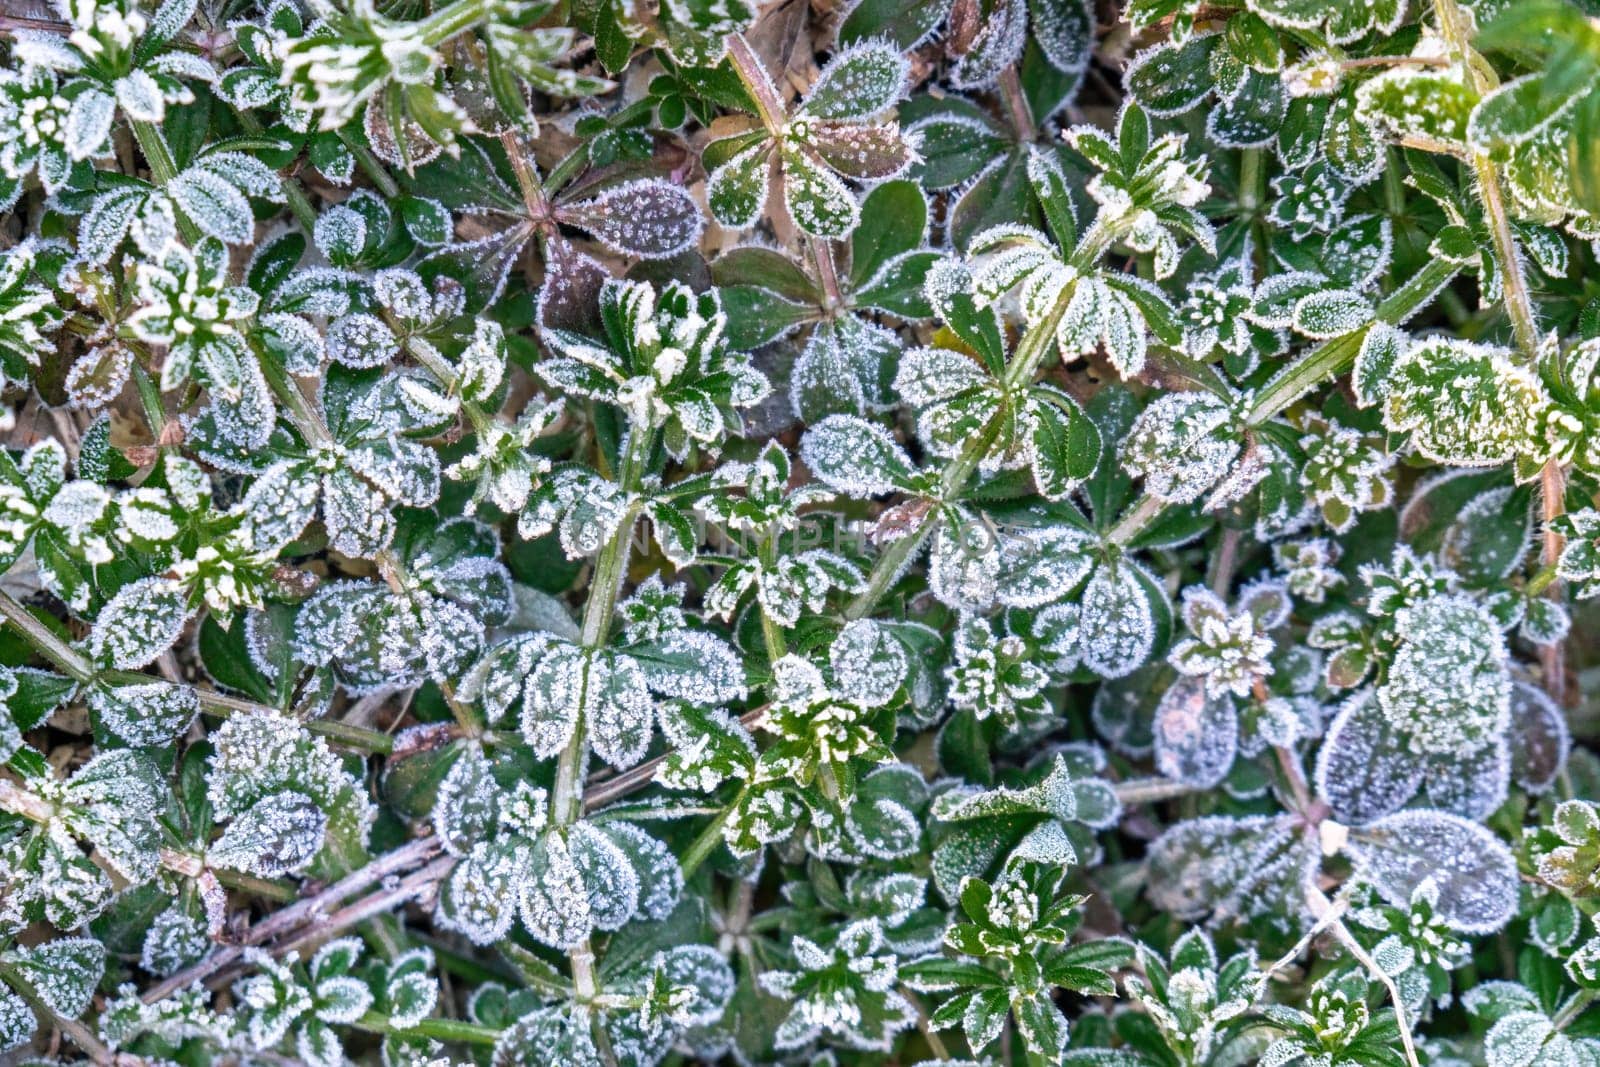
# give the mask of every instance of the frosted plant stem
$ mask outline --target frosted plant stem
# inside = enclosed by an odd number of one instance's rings
[[[151,170],[151,175],[157,185],[164,185],[177,176],[178,171],[175,159],[160,127],[152,122],[136,120],[129,123],[134,137]],[[175,212],[178,231],[186,243],[193,245],[201,239],[200,230],[181,212]]]
[[[1034,142],[1038,137],[1038,131],[1033,115],[1022,86],[1017,65],[1013,63],[1006,66],[999,75],[999,85],[1000,93],[1013,129],[1020,143]]]
[[[1561,1030],[1569,1025],[1600,995],[1600,991],[1592,989],[1581,989],[1559,1011],[1552,1019],[1552,1024],[1557,1030]]]
[[[446,1018],[427,1018],[409,1027],[396,1026],[389,1017],[368,1010],[354,1025],[374,1033],[393,1034],[411,1037],[422,1037],[453,1042],[491,1047],[498,1043],[502,1033],[498,1029]]]
[[[586,786],[582,800],[585,811],[593,811],[649,785],[668,756],[664,755],[656,757],[597,783]],[[759,727],[770,705],[765,705],[741,714],[739,721],[749,731]]]
[[[770,77],[757,55],[741,33],[735,33],[726,38],[730,62],[751,97],[763,126],[774,136],[780,135],[785,116],[786,109]]]
[[[831,312],[838,310],[843,306],[844,300],[838,277],[838,271],[830,242],[820,238],[810,238],[808,242],[817,267],[819,280],[824,296],[825,307]]]
[[[338,135],[341,141],[352,154],[358,165],[382,196],[387,199],[394,199],[400,196],[400,188],[371,150],[342,129]]]
[[[394,747],[394,737],[384,732],[332,719],[308,719],[303,724],[308,731],[348,747],[384,754],[392,752]],[[233,714],[284,714],[281,709],[215,691],[193,687],[203,712],[220,717],[226,717]],[[143,678],[141,674],[130,678]]]
[[[1383,985],[1391,1000],[1408,1067],[1420,1067],[1411,1028],[1400,992],[1390,976],[1382,969],[1347,928],[1335,912],[1335,906],[1322,891],[1314,886],[1307,886],[1306,899],[1314,918],[1320,923],[1331,915],[1330,927],[1336,939],[1367,971],[1372,979]]]
[[[1339,920],[1347,909],[1348,901],[1341,899],[1332,904],[1299,941],[1282,956],[1263,970],[1263,977],[1268,978],[1285,968],[1296,959],[1308,948],[1312,941],[1333,923]]]
[[[722,841],[722,830],[738,806],[743,797],[743,792],[729,804],[704,828],[687,849],[680,864],[684,878],[688,879],[711,854]]]
[[[630,505],[610,540],[604,545],[598,556],[583,619],[580,642],[591,651],[603,647],[608,639],[627,565],[639,509],[637,503]],[[551,826],[558,831],[572,825],[582,817],[584,778],[589,751],[588,726],[581,713],[573,727],[572,735],[559,756],[551,803]],[[619,472],[619,485],[627,494],[637,494],[656,435],[653,428],[635,425],[629,428]],[[579,1001],[592,1002],[598,992],[594,952],[588,938],[568,953],[574,989]],[[604,1034],[596,1030],[595,1039],[606,1062],[614,1061]],[[586,692],[580,696],[580,708],[586,700]]]
[[[91,661],[72,647],[25,607],[4,591],[0,591],[0,613],[38,653],[80,684],[97,679],[113,683],[141,684],[150,680],[148,676],[137,672],[121,671],[98,672]],[[393,750],[393,738],[381,732],[333,720],[313,719],[303,724],[312,732],[355,748],[385,753]],[[224,717],[235,713],[258,714],[282,714],[281,709],[190,685],[204,712]]]
[[[291,175],[284,175],[280,180],[280,185],[285,197],[287,206],[308,236],[313,232],[317,216],[317,212],[297,179]],[[259,137],[264,131],[259,119],[251,112],[246,110],[235,112],[243,130],[248,134]]]
[[[1157,802],[1188,795],[1198,791],[1197,787],[1179,780],[1161,777],[1148,777],[1114,783],[1113,790],[1120,804],[1125,805]]]
[[[1029,384],[1048,354],[1054,349],[1056,331],[1075,290],[1075,285],[1065,286],[1047,315],[1029,325],[1005,370],[1003,392],[1010,394]],[[867,616],[901,573],[904,566],[933,530],[933,524],[925,519],[917,527],[889,544],[879,555],[864,589],[846,609],[846,618],[852,620]],[[941,478],[941,498],[947,501],[956,498],[964,490],[994,441],[1006,416],[1003,409],[981,433],[974,435],[945,469]],[[1114,241],[1120,229],[1098,216],[1067,261],[1080,276],[1090,270]]]
[[[219,948],[200,961],[162,981],[143,994],[144,1003],[153,1004],[215,973],[238,959],[246,947],[264,944],[276,937],[290,934],[298,928],[327,920],[332,907],[355,893],[436,856],[442,847],[437,838],[428,837],[412,841],[378,857],[324,889],[272,914],[243,933],[237,943]]]
[[[1348,370],[1358,354],[1366,333],[1364,327],[1324,342],[1274,375],[1256,395],[1245,420],[1248,427],[1260,426],[1287,409],[1311,391]],[[1458,267],[1441,258],[1434,258],[1379,304],[1375,321],[1396,325],[1404,322],[1426,305],[1458,272]],[[1164,505],[1145,494],[1133,508],[1125,513],[1108,535],[1108,541],[1126,546],[1148,527],[1165,509]]]
[[[1366,332],[1364,328],[1327,340],[1273,376],[1255,396],[1246,419],[1249,426],[1259,426],[1281,413],[1318,386],[1348,370],[1357,356]],[[1397,325],[1407,320],[1424,306],[1458,273],[1459,267],[1441,258],[1433,258],[1379,304],[1374,321]]]
[[[756,604],[759,611],[764,643],[768,657],[769,663],[775,663],[787,653],[786,639],[783,627],[772,618],[758,597]],[[763,541],[759,551],[760,563],[769,573],[777,566],[777,536],[775,535]]]
[[[1539,326],[1507,209],[1498,167],[1487,152],[1469,146],[1476,186],[1493,243],[1506,313],[1521,357],[1529,364],[1537,362],[1539,347]],[[1497,86],[1493,71],[1472,46],[1468,17],[1456,0],[1435,0],[1435,12],[1441,33],[1460,63],[1467,82],[1482,96]],[[1541,472],[1542,515],[1541,562],[1548,566],[1557,561],[1563,547],[1563,538],[1550,524],[1564,514],[1566,474],[1558,460],[1550,459]],[[1544,687],[1558,707],[1565,703],[1565,641],[1557,641],[1539,648]],[[1549,588],[1548,596],[1559,601],[1564,596],[1560,581]]]
[[[24,606],[7,593],[0,591],[0,615],[15,628],[34,649],[79,683],[87,682],[95,676],[95,668],[89,659],[74,649]]]

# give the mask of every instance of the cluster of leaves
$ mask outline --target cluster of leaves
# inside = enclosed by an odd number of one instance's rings
[[[7,1062],[572,1065],[747,1064],[1032,1067],[1583,1067],[1600,1054],[1600,761],[1593,752],[1600,522],[1600,20],[1557,0],[857,0],[840,6],[742,0],[69,0],[0,19],[0,1048]]]

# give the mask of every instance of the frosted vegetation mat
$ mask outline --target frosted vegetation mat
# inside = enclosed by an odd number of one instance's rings
[[[1600,760],[1583,744],[1600,732],[1600,395],[1600,21],[1548,0],[1132,0],[777,0],[389,0],[11,0],[0,23],[0,1057],[5,1064],[722,1067],[1600,1067]]]

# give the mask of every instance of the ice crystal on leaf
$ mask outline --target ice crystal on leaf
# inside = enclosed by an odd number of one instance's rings
[[[1510,684],[1506,668],[1504,645],[1497,626],[1481,607],[1463,596],[1444,596],[1430,598],[1396,613],[1396,628],[1401,640],[1385,681],[1378,689],[1378,701],[1392,725],[1409,736],[1412,748],[1419,752],[1471,751],[1503,730],[1509,710]]]
[[[850,924],[836,932],[832,944],[825,947],[803,936],[796,936],[791,949],[798,969],[766,971],[760,978],[763,990],[792,1003],[789,1012],[773,1035],[779,1048],[798,1047],[825,1033],[844,1041],[848,1046],[865,1050],[887,1050],[896,1033],[913,1025],[917,1011],[895,987],[898,968],[894,955],[884,954],[883,932],[876,922],[869,920]]]
[[[0,82],[0,763],[0,1051],[19,1060],[492,1063],[497,1067],[982,1061],[988,1067],[1536,1065],[1595,1061],[1600,856],[1587,599],[1600,592],[1600,316],[1583,273],[1600,230],[1600,31],[1577,4],[1145,0],[851,0],[834,11],[733,0],[613,1],[66,0],[8,16]]]
[[[1141,413],[1123,446],[1122,461],[1129,474],[1146,479],[1148,491],[1167,503],[1190,503],[1207,493],[1220,481],[1240,452],[1241,444],[1229,405],[1205,393],[1162,395]]]
[[[308,846],[307,837],[337,840],[342,847],[361,847],[377,813],[357,781],[347,773],[325,743],[288,718],[269,714],[250,714],[231,718],[214,734],[214,749],[207,780],[207,795],[219,819],[247,818],[248,824],[235,835],[238,841],[263,834],[282,835],[276,847],[287,848],[295,867],[320,850]],[[300,805],[307,800],[325,817],[325,834],[317,832],[315,818],[306,818]],[[253,853],[253,862],[275,862],[261,858],[265,853]],[[267,801],[271,805],[258,815],[257,807]]]

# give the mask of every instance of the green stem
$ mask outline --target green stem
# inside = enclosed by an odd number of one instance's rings
[[[1261,149],[1252,148],[1241,151],[1239,178],[1239,206],[1246,215],[1254,216],[1261,206],[1262,196],[1263,159]]]
[[[680,861],[683,877],[687,880],[723,841],[722,830],[744,797],[742,793],[705,826],[686,851]]]
[[[79,683],[86,683],[94,678],[96,671],[91,661],[72,647],[25,607],[4,591],[0,591],[0,616],[17,629],[30,646]]]
[[[387,754],[394,750],[394,738],[387,733],[331,719],[311,719],[302,723],[308,731],[348,747],[374,753]],[[203,713],[221,717],[237,714],[284,714],[281,709],[210,690],[196,688],[195,691]],[[144,675],[132,674],[129,679],[143,679]]]
[[[1274,376],[1256,395],[1245,420],[1247,427],[1260,426],[1285,410],[1308,393],[1328,380],[1345,372],[1352,364],[1366,336],[1367,328],[1363,327],[1324,342]],[[1380,303],[1374,320],[1392,325],[1403,323],[1423,307],[1459,271],[1457,266],[1439,258],[1430,260],[1403,285]],[[1146,529],[1164,510],[1164,506],[1147,495],[1117,523],[1108,536],[1114,543],[1126,545]]]
[[[627,567],[639,507],[637,501],[629,506],[619,525],[598,556],[582,624],[581,643],[592,651],[606,645]],[[588,725],[580,714],[572,729],[572,734],[559,756],[551,803],[551,822],[554,829],[569,827],[581,819],[585,770],[588,760]],[[626,440],[618,480],[622,489],[630,495],[637,494],[656,435],[653,427],[631,426]],[[594,951],[587,939],[568,953],[575,993],[579,1001],[591,1002],[598,993]]]
[[[571,152],[553,167],[542,183],[542,194],[547,198],[554,196],[583,171],[589,160],[587,145]]]
[[[1526,583],[1523,591],[1526,596],[1533,597],[1540,595],[1557,580],[1557,566],[1555,562],[1543,564],[1540,568]]]
[[[1002,392],[1008,396],[1030,383],[1046,356],[1054,350],[1056,330],[1071,300],[1076,285],[1065,286],[1049,313],[1028,327],[1011,358],[1002,381]],[[863,590],[846,609],[846,618],[852,620],[866,617],[899,576],[906,563],[921,546],[935,525],[925,520],[916,529],[893,541],[880,553]],[[1001,430],[1006,415],[1002,409],[982,432],[973,436],[941,474],[940,499],[949,502],[964,489]],[[1116,238],[1120,228],[1097,218],[1066,262],[1080,276],[1090,271]]]
[[[494,1047],[499,1041],[503,1031],[481,1025],[445,1018],[425,1018],[411,1027],[396,1026],[391,1019],[379,1013],[369,1011],[356,1021],[355,1025],[367,1031],[413,1037],[424,1037],[443,1041]]]
[[[426,344],[407,345],[406,351],[449,393],[461,395],[460,375],[442,357],[437,350]],[[493,418],[478,404],[462,397],[461,402],[462,411],[481,438],[492,428]]]
[[[1358,329],[1326,341],[1270,379],[1256,396],[1246,417],[1247,426],[1258,426],[1281,413],[1313,389],[1347,370],[1353,363],[1365,338],[1366,329]],[[1381,302],[1374,320],[1396,326],[1405,321],[1422,308],[1459,270],[1458,266],[1441,258],[1432,258],[1404,284]]]
[[[764,642],[768,657],[769,663],[775,663],[787,654],[786,638],[783,627],[760,605],[758,600],[758,606]],[[759,557],[763,570],[769,573],[776,568],[778,552],[777,535],[763,541],[759,553]]]
[[[382,164],[367,147],[357,142],[353,135],[342,129],[338,135],[345,146],[353,155],[358,165],[385,199],[392,200],[400,196],[400,190],[398,185]]]
[[[145,120],[134,120],[129,122],[134,136],[150,168],[152,176],[157,184],[164,185],[174,179],[178,172],[176,161],[159,126]]]
[[[1165,505],[1155,497],[1146,494],[1140,498],[1135,506],[1123,513],[1118,522],[1107,534],[1107,540],[1117,545],[1127,545],[1154,521],[1164,509]]]
[[[297,180],[289,175],[284,175],[280,182],[288,207],[306,233],[310,234],[316,224],[317,212]],[[236,112],[241,127],[249,134],[258,135],[263,134],[263,126],[253,113],[245,110]]]
[[[1535,357],[1538,349],[1538,325],[1505,203],[1504,194],[1497,166],[1485,151],[1469,149],[1478,192],[1498,264],[1505,307],[1517,346],[1530,363]],[[1495,89],[1492,71],[1477,53],[1471,43],[1469,22],[1456,0],[1435,0],[1435,13],[1441,35],[1454,53],[1469,84],[1482,96]]]
[[[591,649],[601,647],[608,637],[628,559],[638,508],[636,504],[628,512],[599,555],[582,625],[582,644]],[[629,429],[618,477],[620,488],[630,496],[638,493],[648,458],[653,447],[656,435],[653,429],[634,426]]]
[[[80,684],[98,681],[111,685],[148,683],[152,678],[139,672],[115,670],[99,672],[90,659],[73,648],[24,606],[8,594],[0,590],[0,617],[11,624],[38,653]],[[393,738],[384,733],[332,720],[311,720],[305,724],[308,730],[355,748],[373,752],[387,753],[393,750]],[[192,686],[203,712],[220,716],[242,713],[253,714],[264,713],[281,714],[281,709]]]
[[[290,418],[308,445],[315,447],[334,443],[322,417],[312,407],[309,400],[279,360],[265,349],[251,333],[248,339],[270,388],[285,407]]]
[[[130,122],[133,135],[150,168],[152,177],[157,185],[165,185],[177,176],[178,170],[175,159],[160,127],[151,122],[136,120]],[[197,227],[180,211],[175,214],[179,233],[187,244],[193,245],[200,240],[201,234]]]
[[[1575,993],[1552,1020],[1553,1026],[1558,1030],[1564,1029],[1574,1021],[1593,1002],[1600,991],[1592,989],[1583,989]]]
[[[227,887],[281,903],[292,902],[300,897],[299,889],[291,885],[223,868],[212,868],[212,872],[221,884]]]

